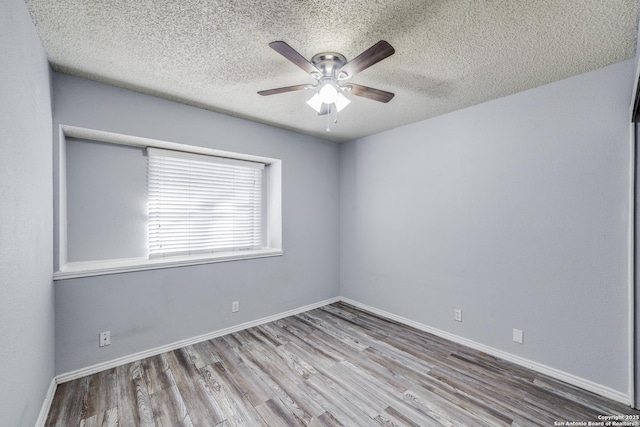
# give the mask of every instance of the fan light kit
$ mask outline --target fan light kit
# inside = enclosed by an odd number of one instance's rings
[[[349,83],[342,83],[359,72],[394,54],[395,50],[390,44],[382,40],[372,46],[350,61],[339,53],[329,52],[317,54],[309,61],[286,43],[282,41],[274,41],[268,45],[317,80],[317,84],[304,84],[261,91],[257,93],[264,96],[301,90],[315,89],[315,93],[306,103],[317,112],[320,117],[326,115],[329,120],[330,113],[334,112],[334,123],[337,123],[337,114],[352,102],[343,93],[355,95],[383,103],[387,103],[394,97],[393,93],[360,85]],[[329,125],[326,131],[330,131]]]

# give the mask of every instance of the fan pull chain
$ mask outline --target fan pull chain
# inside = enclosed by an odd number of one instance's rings
[[[333,108],[331,109],[334,115],[333,125],[337,125],[338,121],[338,112],[336,108]],[[330,128],[331,124],[331,117],[330,119],[331,114],[327,114],[327,124],[326,131],[329,132],[332,130]]]

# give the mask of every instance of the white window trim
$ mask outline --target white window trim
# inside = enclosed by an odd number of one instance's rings
[[[283,255],[282,242],[282,207],[281,178],[282,164],[281,160],[266,157],[237,153],[202,147],[114,133],[66,125],[60,125],[59,131],[57,176],[58,180],[58,222],[57,245],[58,252],[57,263],[53,278],[55,280],[165,268],[278,256]],[[84,262],[67,262],[67,229],[66,160],[66,137],[138,147],[150,147],[264,163],[268,168],[264,169],[268,195],[266,209],[266,248],[257,250],[215,253],[181,257],[116,259]]]

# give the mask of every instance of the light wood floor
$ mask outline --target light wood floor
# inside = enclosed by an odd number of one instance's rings
[[[554,426],[555,422],[578,421],[598,421],[598,415],[639,415],[638,411],[518,366],[359,310],[342,303],[332,305],[132,363],[59,385],[47,421],[47,426],[294,426],[298,425],[357,426],[483,426]]]

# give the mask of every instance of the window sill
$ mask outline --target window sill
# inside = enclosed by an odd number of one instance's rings
[[[280,256],[284,255],[284,250],[268,248],[264,249],[236,252],[229,252],[217,254],[206,254],[194,256],[177,256],[173,257],[149,259],[145,258],[135,258],[99,261],[79,262],[73,262],[67,263],[65,267],[59,271],[53,273],[53,281],[77,278],[123,273],[195,265],[250,259]]]

